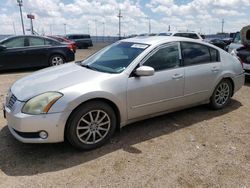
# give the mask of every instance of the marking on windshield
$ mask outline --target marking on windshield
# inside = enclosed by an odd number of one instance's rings
[[[137,48],[144,49],[148,47],[148,45],[140,44],[134,44],[130,47],[133,48]]]

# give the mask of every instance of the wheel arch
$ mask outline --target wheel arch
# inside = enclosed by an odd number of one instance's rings
[[[232,91],[231,98],[234,94],[234,90],[235,86],[233,79],[230,77],[224,77],[220,82],[223,80],[229,80],[232,86]]]
[[[64,136],[65,138],[65,134],[67,130],[68,124],[68,123],[72,117],[75,112],[83,105],[89,102],[96,101],[100,101],[106,103],[108,105],[114,110],[116,118],[117,118],[117,121],[116,130],[119,130],[120,129],[121,115],[120,111],[118,107],[114,102],[110,100],[105,98],[97,97],[98,98],[89,99],[81,103],[73,109],[69,116],[68,117],[65,125],[64,132]]]

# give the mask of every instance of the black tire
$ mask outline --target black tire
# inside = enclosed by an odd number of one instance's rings
[[[216,87],[213,93],[213,94],[210,99],[210,106],[214,109],[216,110],[224,108],[229,102],[231,98],[233,90],[232,85],[232,83],[227,79],[223,79]],[[222,89],[223,88],[225,89]]]
[[[78,107],[73,113],[70,117],[68,121],[66,126],[65,135],[70,144],[76,148],[82,150],[88,150],[97,148],[101,146],[111,138],[111,137],[114,133],[116,129],[117,119],[114,111],[109,105],[104,102],[100,101],[91,101],[86,103],[85,103]],[[91,113],[93,118],[91,118],[96,120],[96,117],[100,115],[102,114],[100,113],[106,114],[107,118],[106,116],[101,123],[94,123],[90,125],[84,122],[86,121],[89,123],[91,122],[89,114]],[[107,131],[102,130],[98,130],[98,132],[102,135],[103,133],[103,138],[97,142],[94,143],[94,138],[96,138],[96,140],[99,136],[101,138],[96,132],[100,127],[103,129],[107,129]],[[103,121],[109,121],[110,119],[110,123],[102,125],[101,127],[101,125]],[[91,141],[92,139],[92,143],[84,143],[89,141]],[[101,116],[100,116],[99,121],[105,115]],[[84,128],[83,130],[79,129],[80,128]],[[80,135],[85,135],[81,137],[80,136]],[[98,111],[99,111],[99,114],[97,115]],[[89,140],[86,139],[89,137]],[[85,121],[81,120],[84,119]],[[91,135],[90,137],[88,136]]]
[[[52,55],[49,59],[49,65],[51,66],[55,66],[60,65],[65,63],[65,59],[62,55],[56,54],[54,55]],[[57,58],[58,62],[56,63],[55,61]]]

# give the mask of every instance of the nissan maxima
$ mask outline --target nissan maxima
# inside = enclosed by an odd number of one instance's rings
[[[119,41],[103,49],[82,61],[44,69],[16,81],[9,89],[4,107],[4,114],[7,120],[9,129],[13,136],[18,140],[25,143],[53,143],[67,140],[75,147],[81,149],[92,149],[103,145],[113,134],[115,130],[136,121],[167,113],[197,105],[209,103],[212,108],[221,109],[229,103],[230,99],[244,84],[244,72],[238,59],[232,56],[223,50],[207,43],[182,37],[170,37],[158,36],[152,37],[131,38]]]

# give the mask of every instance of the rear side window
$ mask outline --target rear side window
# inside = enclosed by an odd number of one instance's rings
[[[8,48],[9,48],[24,47],[25,45],[25,38],[24,37],[20,37],[16,38],[10,39],[4,42],[3,41],[3,45],[4,45]]]
[[[149,58],[143,65],[149,66],[154,68],[156,72],[157,71],[158,71],[166,69],[178,67],[180,63],[179,52],[178,44],[174,44],[169,46],[168,46],[160,49]]]
[[[210,48],[204,45],[193,43],[187,42],[183,42],[181,43],[182,53],[183,57],[184,65],[188,66],[189,65],[203,64],[206,63],[213,62],[213,60],[218,60],[218,54],[217,50]],[[211,56],[210,54],[211,52]]]
[[[54,46],[59,44],[59,43],[53,40],[45,39],[45,45],[50,45]]]
[[[219,62],[219,53],[216,49],[208,47],[210,52],[211,58],[211,62]]]
[[[45,43],[44,39],[40,38],[33,37],[29,38],[29,46],[41,46],[45,44]]]

